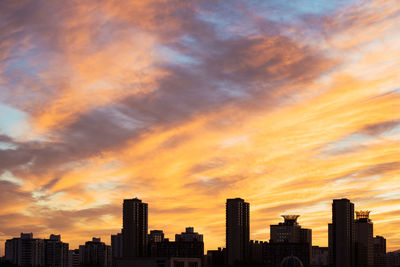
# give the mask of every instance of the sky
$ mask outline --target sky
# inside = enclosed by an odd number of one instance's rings
[[[313,229],[313,245],[327,246],[328,226],[331,221],[331,199],[350,198],[357,210],[370,210],[375,234],[387,238],[388,251],[400,249],[400,49],[400,6],[398,0],[335,0],[255,1],[173,0],[118,1],[114,0],[56,1],[0,1],[0,255],[4,254],[4,240],[32,231],[37,238],[57,233],[74,248],[95,236],[110,244],[110,235],[118,233],[122,226],[122,199],[138,197],[149,204],[149,229],[162,229],[170,239],[190,225],[204,236],[206,250],[225,246],[225,203],[227,198],[241,197],[250,203],[251,240],[269,240],[269,226],[282,221],[280,214],[300,214],[299,223],[304,227]]]

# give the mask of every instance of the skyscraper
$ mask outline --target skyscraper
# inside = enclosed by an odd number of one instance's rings
[[[133,199],[125,199],[123,203],[123,227],[122,231],[123,239],[123,257],[126,258],[138,257],[142,257],[146,256],[148,224],[148,204],[143,202],[137,198]]]
[[[356,260],[356,267],[374,267],[374,247],[373,228],[373,224],[369,218],[369,211],[356,211],[355,231],[356,251],[355,250]]]
[[[249,204],[239,197],[234,199],[227,199],[226,206],[226,249],[227,261],[228,265],[232,265],[237,261],[243,261],[247,259],[248,253],[249,242],[250,216]]]
[[[329,248],[331,265],[334,267],[351,267],[355,266],[355,242],[354,219],[354,204],[347,199],[334,199],[332,206],[332,224],[329,225]]]

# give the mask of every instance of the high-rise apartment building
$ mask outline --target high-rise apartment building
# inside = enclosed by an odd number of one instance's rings
[[[44,241],[45,259],[45,266],[52,267],[66,267],[68,266],[69,244],[67,243],[63,243],[61,240],[61,236],[59,235],[55,235],[51,234],[49,239],[45,239]]]
[[[107,267],[111,267],[111,263],[110,260],[112,256],[110,246],[108,246],[98,238],[92,237],[92,241],[88,241],[83,245],[79,246],[79,250],[80,264],[82,266],[88,266]]]
[[[132,199],[125,199],[123,203],[123,227],[122,231],[123,239],[123,257],[126,258],[142,257],[146,256],[147,246],[148,219],[148,204],[143,202],[137,198]]]
[[[44,266],[44,240],[33,238],[33,233],[21,233],[20,238],[15,238],[6,240],[5,247],[5,260],[10,262],[19,266]]]
[[[356,266],[359,267],[374,267],[374,247],[373,228],[373,224],[369,218],[369,211],[356,211],[355,230],[355,240],[356,248],[355,246]]]
[[[232,265],[236,262],[245,261],[248,256],[249,241],[250,219],[250,211],[249,204],[239,197],[234,199],[227,199],[226,206],[226,249],[227,261],[228,265]]]
[[[336,267],[355,267],[355,239],[354,216],[354,204],[347,199],[334,199],[332,205],[332,222],[329,226],[329,244],[330,262],[331,266]]]

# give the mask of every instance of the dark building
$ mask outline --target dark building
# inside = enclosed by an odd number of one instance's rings
[[[69,244],[67,243],[63,243],[61,240],[61,236],[59,235],[55,235],[51,234],[49,239],[45,239],[44,241],[45,257],[45,266],[54,267],[67,267],[68,265]]]
[[[68,265],[70,267],[80,267],[80,262],[79,249],[75,249],[73,250],[69,250],[69,254]]]
[[[112,265],[110,265],[111,251],[110,246],[108,246],[98,238],[92,237],[92,241],[88,241],[83,245],[79,246],[80,265],[83,266],[109,267]]]
[[[15,238],[6,240],[5,247],[5,261],[21,266],[44,266],[45,261],[44,244],[44,239],[34,239],[32,233],[21,233],[20,238]]]
[[[328,266],[329,264],[329,251],[328,247],[324,247],[314,246],[312,248],[312,266],[315,267],[321,267]]]
[[[249,239],[250,219],[250,211],[249,204],[239,197],[234,199],[227,199],[226,206],[226,248],[227,264],[232,265],[236,262],[242,262],[247,260],[248,254]]]
[[[374,267],[385,267],[387,266],[386,247],[386,240],[384,237],[380,236],[376,236],[374,239]]]
[[[156,257],[158,254],[157,250],[159,246],[159,242],[160,243],[164,241],[164,234],[162,230],[151,230],[149,235],[148,236],[148,253],[150,257]]]
[[[149,235],[148,240],[151,243],[155,243],[162,242],[164,239],[164,232],[161,230],[151,230]]]
[[[115,235],[111,235],[111,242],[112,254],[112,258],[115,259],[122,258],[123,256],[123,242],[122,233],[119,233]]]
[[[393,251],[395,252],[391,252],[387,253],[387,267],[400,267],[400,251]]]
[[[290,256],[297,256],[302,262],[305,266],[311,266],[312,250],[312,230],[303,228],[298,224],[297,220],[300,215],[282,215],[284,222],[282,222],[277,225],[270,225],[270,233],[271,237],[270,242],[267,246],[268,250],[272,250],[268,253],[267,262],[273,265],[270,266],[275,266],[283,260],[283,258]],[[272,259],[271,257],[275,257],[277,259]]]
[[[334,267],[351,267],[355,266],[355,246],[354,211],[354,204],[347,199],[334,199],[332,206],[332,222],[329,226],[329,250],[330,264]]]
[[[205,264],[207,267],[224,267],[225,265],[225,251],[227,250],[220,248],[217,249],[219,250],[208,250],[207,253],[206,257]]]
[[[270,242],[279,243],[285,242],[294,243],[310,243],[312,246],[312,233],[311,229],[305,229],[300,226],[297,221],[299,215],[282,215],[284,222],[282,222],[277,225],[270,225],[270,236],[271,234]]]
[[[263,263],[264,259],[264,254],[265,246],[267,242],[251,240],[249,244],[249,257],[248,261],[252,263]]]
[[[175,237],[175,241],[178,242],[203,242],[203,235],[199,234],[196,232],[194,232],[194,228],[192,227],[187,227],[185,232],[183,232],[180,234],[176,234]]]
[[[266,244],[265,255],[264,262],[266,266],[271,267],[280,267],[285,258],[292,256],[298,258],[303,266],[309,267],[311,259],[310,258],[310,251],[308,243],[286,243],[288,242],[280,243],[273,243],[271,242]]]
[[[357,267],[374,267],[374,247],[373,228],[373,224],[369,218],[369,211],[356,211],[355,232],[355,257]]]
[[[136,198],[133,199],[125,199],[123,203],[123,227],[122,231],[123,241],[123,257],[127,258],[138,257],[142,257],[146,256],[148,224],[148,203],[142,203],[142,201]]]
[[[203,258],[204,254],[204,248],[203,235],[196,233],[192,227],[188,227],[185,232],[176,235],[176,240],[171,242],[163,236],[163,232],[152,232],[150,247],[152,255],[152,257],[165,257],[169,258],[173,257],[188,258]]]

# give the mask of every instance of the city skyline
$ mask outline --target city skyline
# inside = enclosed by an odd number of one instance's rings
[[[328,246],[328,225],[331,221],[331,199],[351,198],[357,210],[370,210],[375,232],[387,238],[387,251],[400,250],[400,51],[397,46],[400,41],[400,6],[397,0],[374,0],[290,1],[268,0],[197,1],[165,0],[125,1],[107,0],[67,1],[28,0],[24,1],[2,0],[0,7],[0,255],[4,255],[4,241],[23,232],[32,232],[43,238],[59,232],[72,249],[96,236],[109,244],[111,235],[120,232],[122,225],[121,199],[135,196],[149,204],[149,229],[164,229],[165,236],[172,237],[190,225],[204,236],[205,250],[225,246],[225,200],[237,196],[251,203],[250,240],[266,240],[269,236],[269,226],[277,223],[281,214],[300,214],[299,225],[312,230],[313,244]]]
[[[230,246],[236,246],[233,260],[229,260],[231,254],[227,253],[227,261],[231,264],[236,260],[245,260],[249,252],[245,251],[250,241],[257,241],[279,243],[289,242],[296,243],[302,243],[309,242],[310,246],[315,246],[328,247],[330,244],[324,245],[313,243],[312,232],[313,229],[302,228],[297,220],[303,215],[297,214],[280,214],[284,221],[282,222],[275,218],[275,223],[268,226],[269,229],[275,229],[275,233],[272,237],[270,230],[268,238],[262,239],[252,239],[251,226],[247,221],[251,218],[250,203],[238,197],[226,199],[225,214],[225,231],[226,237],[233,235],[235,241]],[[148,253],[145,241],[141,246],[140,244],[143,240],[142,234],[146,236],[145,239],[150,239],[152,234],[158,235],[162,234],[162,239],[156,238],[154,242],[160,242],[163,238],[173,241],[172,236],[180,236],[179,232],[175,233],[170,236],[164,233],[165,229],[156,226],[152,228],[148,226],[148,213],[149,205],[136,197],[131,199],[123,199],[122,206],[123,213],[128,217],[140,218],[140,221],[125,219],[121,218],[121,234],[117,231],[109,233],[105,239],[109,239],[107,244],[111,245],[112,236],[116,237],[124,233],[124,226],[133,229],[126,233],[130,236],[133,231],[138,231],[137,238],[127,238],[125,242],[119,241],[123,247],[129,247],[128,251],[122,250],[117,243],[122,257],[130,258],[143,257]],[[333,199],[332,210],[332,216],[326,230],[328,235],[331,225],[335,221],[337,210],[335,203],[347,202],[351,206],[349,215],[347,208],[340,207],[345,210],[340,215],[344,222],[349,221],[353,228],[358,221],[365,219],[365,222],[373,222],[370,217],[370,211],[355,209],[355,205],[349,199],[344,198],[340,199]],[[242,221],[241,227],[232,229],[232,224],[236,221]],[[194,228],[192,223],[185,227],[186,231],[193,233]],[[50,238],[55,237],[59,240],[62,233],[55,234],[51,233]],[[354,233],[352,243],[356,242],[356,229],[349,230]],[[31,235],[34,233],[27,231],[20,231],[21,235]],[[227,238],[222,246],[218,248],[227,248],[229,243]],[[280,226],[284,226],[283,237],[279,234],[283,230],[279,230]],[[102,240],[104,237],[92,236],[90,238]],[[373,232],[376,236],[382,238],[382,234]],[[352,220],[345,219],[345,216],[352,216]],[[285,236],[290,236],[289,240],[285,240]],[[217,248],[205,248],[205,251]],[[77,249],[81,244],[76,248],[70,247],[71,250]],[[203,235],[201,235],[201,240],[203,243]],[[342,240],[338,243],[343,243],[346,241]],[[34,238],[42,238],[35,235]],[[385,238],[385,242],[391,242]],[[332,241],[332,247],[336,245]],[[347,257],[339,257],[344,260]],[[138,214],[134,215],[136,209]],[[241,214],[237,217],[235,213]],[[250,239],[245,237],[250,235]],[[127,241],[127,245],[122,245]],[[292,227],[297,228],[292,230]],[[284,228],[289,226],[291,228]]]

